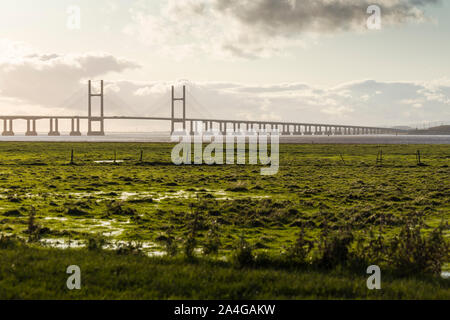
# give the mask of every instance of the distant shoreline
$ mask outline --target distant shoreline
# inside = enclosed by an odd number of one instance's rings
[[[450,135],[390,135],[368,136],[282,136],[279,142],[289,144],[379,144],[450,144]],[[169,134],[159,133],[112,133],[102,137],[83,136],[73,137],[66,135],[55,137],[43,135],[32,137],[28,137],[24,135],[19,135],[11,137],[6,137],[0,136],[0,142],[71,142],[75,143],[90,142],[145,143],[171,143]]]

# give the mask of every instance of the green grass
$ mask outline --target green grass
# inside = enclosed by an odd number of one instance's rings
[[[427,234],[441,223],[450,221],[450,145],[280,145],[280,172],[274,176],[260,176],[260,166],[175,166],[170,162],[172,144],[118,143],[24,143],[2,142],[0,146],[0,233],[26,238],[31,205],[36,209],[36,222],[40,227],[39,237],[43,239],[74,240],[84,241],[96,234],[102,234],[110,241],[139,241],[150,246],[147,251],[163,251],[162,240],[170,230],[178,244],[183,242],[189,232],[189,223],[196,208],[202,207],[196,241],[199,248],[206,244],[209,227],[216,222],[221,244],[219,257],[229,257],[239,235],[243,234],[258,254],[280,255],[293,244],[302,226],[308,239],[317,240],[325,227],[337,231],[345,225],[362,238],[381,232],[386,239],[392,239],[400,230],[406,216],[420,214],[424,219],[423,233]],[[148,293],[145,297],[165,298],[176,297],[237,297],[241,273],[226,265],[215,264],[185,265],[181,262],[127,257],[156,268],[169,265],[173,271],[167,280],[186,276],[192,286],[200,286],[191,293],[172,291],[158,291],[158,285],[142,274],[134,274],[140,281],[107,288],[83,297],[102,297],[121,298],[121,292],[139,291],[141,285]],[[368,297],[363,271],[360,279],[351,281],[355,274],[330,274],[319,271],[295,272],[284,270],[273,270],[286,287],[281,291],[259,291],[261,283],[241,282],[246,298],[311,297]],[[396,280],[392,277],[392,290],[381,297],[434,297],[434,292],[440,292],[439,282],[420,280]],[[218,292],[201,287],[201,279],[188,278],[186,274],[204,271],[213,277],[217,267],[225,282],[234,273],[236,282],[221,284],[217,277]],[[88,253],[23,249],[24,256],[46,257],[49,263],[73,255],[87,256]],[[103,259],[94,269],[93,275],[115,258],[114,254],[102,254],[92,258],[94,264]],[[248,269],[245,274],[259,279],[270,271]],[[6,286],[9,297],[33,291]],[[311,286],[310,292],[295,282],[311,275],[313,281],[303,281]],[[3,271],[2,284],[14,281],[15,274]],[[123,163],[98,163],[94,161],[114,159],[114,151]],[[377,152],[382,148],[384,156],[383,165],[376,165]],[[415,155],[418,149],[426,166],[417,166]],[[59,296],[50,289],[41,293],[40,298]],[[341,291],[331,283],[348,282]],[[69,165],[72,148],[75,152],[75,165]],[[144,150],[144,162],[139,162],[140,151]],[[245,293],[245,284],[250,284],[251,293]],[[34,278],[29,274],[29,281],[23,283],[30,286]],[[56,273],[46,279],[51,284]],[[448,226],[443,235],[449,239]],[[123,266],[135,271],[137,266]],[[313,283],[325,283],[316,288]],[[51,267],[59,270],[60,264]],[[13,255],[14,250],[4,252]],[[151,283],[156,289],[148,289]]]
[[[0,299],[193,299],[450,299],[450,283],[442,279],[420,277],[396,279],[388,275],[382,275],[382,290],[368,290],[366,286],[366,276],[364,271],[350,273],[342,271],[313,271],[264,267],[248,269],[236,269],[228,263],[201,259],[194,262],[187,262],[183,259],[149,258],[144,256],[120,255],[110,252],[92,252],[85,250],[65,250],[22,248],[13,250],[2,250],[0,257]],[[66,287],[66,281],[68,276],[65,272],[67,267],[74,264],[81,266],[82,290],[69,291]]]

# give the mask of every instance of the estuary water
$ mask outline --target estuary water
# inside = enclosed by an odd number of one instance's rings
[[[450,135],[401,135],[397,136],[393,135],[378,135],[372,136],[357,135],[353,136],[281,136],[280,143],[319,144],[450,144]],[[6,137],[0,136],[0,142],[6,141],[27,142],[151,142],[155,143],[162,142],[170,142],[171,140],[168,133],[108,133],[105,137],[85,136],[73,137],[63,134],[57,137],[51,137],[44,134],[33,137],[28,137],[24,135],[17,135],[13,137]]]

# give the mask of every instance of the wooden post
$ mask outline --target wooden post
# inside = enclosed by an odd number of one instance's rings
[[[71,153],[71,159],[70,164],[73,165],[74,163],[74,151],[72,148]]]

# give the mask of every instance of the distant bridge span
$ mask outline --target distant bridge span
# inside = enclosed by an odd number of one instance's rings
[[[18,115],[0,116],[0,121],[3,121],[3,136],[14,136],[13,124],[15,120],[23,120],[27,121],[26,136],[37,136],[36,123],[39,120],[48,120],[50,124],[49,136],[60,136],[59,125],[59,120],[71,120],[70,136],[81,136],[80,123],[81,120],[87,120],[88,124],[87,136],[105,136],[105,131],[104,124],[105,120],[142,120],[167,121],[171,123],[171,132],[173,133],[177,130],[176,125],[181,125],[180,131],[185,131],[189,128],[190,134],[195,134],[198,122],[203,125],[204,130],[218,130],[224,134],[231,132],[236,132],[242,129],[249,130],[265,130],[269,131],[277,130],[283,135],[365,135],[396,134],[406,132],[403,130],[379,127],[359,126],[331,124],[272,121],[236,120],[190,118],[186,117],[186,87],[183,85],[183,95],[180,99],[175,97],[175,91],[172,85],[171,117],[119,116],[104,116],[104,90],[103,81],[101,81],[100,92],[96,94],[92,93],[91,81],[89,81],[88,88],[88,116],[50,116]],[[96,116],[93,115],[92,108],[92,98],[100,97],[100,114]],[[178,102],[182,102],[183,117],[175,117],[175,107]],[[99,124],[99,130],[93,130],[93,123]]]

